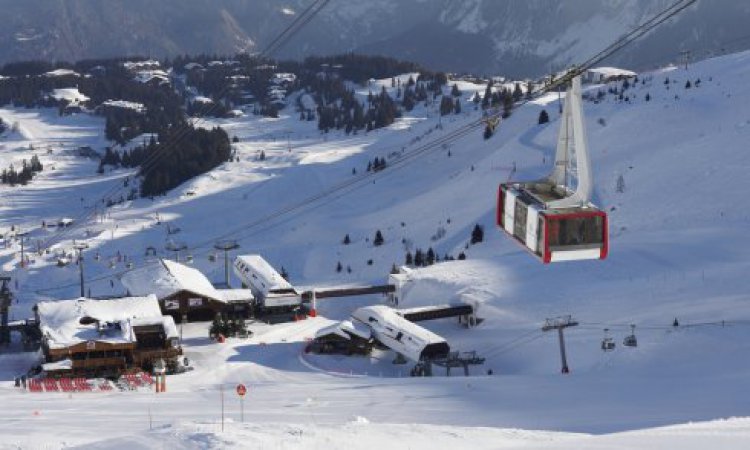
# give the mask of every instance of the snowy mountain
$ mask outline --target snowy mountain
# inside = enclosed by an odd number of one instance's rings
[[[320,300],[317,318],[279,325],[252,324],[253,337],[220,344],[207,340],[207,322],[184,326],[184,349],[195,371],[168,377],[168,392],[157,397],[145,390],[87,394],[25,393],[12,386],[12,377],[27,368],[35,354],[0,355],[0,447],[59,447],[91,444],[93,448],[143,447],[212,448],[266,446],[363,448],[395,439],[413,448],[508,447],[599,448],[744,448],[749,434],[747,419],[717,420],[747,415],[750,337],[747,171],[750,161],[746,148],[750,133],[750,51],[702,61],[686,69],[670,67],[642,73],[626,91],[620,82],[586,88],[590,98],[584,105],[595,182],[594,197],[611,218],[611,253],[609,259],[543,266],[494,226],[497,186],[508,179],[536,179],[550,170],[559,125],[558,95],[546,95],[515,110],[486,141],[480,129],[446,145],[424,146],[482,117],[469,99],[486,86],[458,80],[463,112],[438,119],[438,104],[421,104],[389,127],[351,136],[337,130],[325,134],[287,109],[276,120],[254,116],[206,120],[204,126],[220,125],[239,140],[234,146],[238,159],[187,182],[162,197],[123,202],[72,227],[50,253],[31,253],[28,268],[19,268],[20,244],[12,239],[0,252],[2,269],[13,274],[19,301],[12,306],[13,319],[25,318],[39,299],[77,297],[78,266],[57,267],[57,254],[71,252],[73,239],[88,243],[85,271],[92,295],[116,295],[125,292],[116,275],[129,269],[121,254],[136,267],[149,265],[148,246],[169,257],[164,243],[173,238],[189,245],[194,266],[218,281],[225,269],[212,248],[217,237],[238,238],[243,253],[261,253],[276,267],[284,266],[296,287],[383,283],[392,264],[401,264],[408,249],[433,247],[439,255],[466,253],[467,261],[448,261],[415,270],[402,307],[424,306],[468,297],[480,304],[481,326],[467,330],[452,320],[429,321],[423,326],[445,338],[454,350],[475,351],[487,359],[483,367],[472,367],[471,377],[410,378],[388,350],[366,358],[304,354],[305,342],[321,328],[348,317],[355,307],[384,302],[381,296]],[[103,148],[103,119],[86,115],[59,116],[55,109],[0,108],[0,119],[13,126],[0,139],[0,161],[4,167],[38,152],[46,168],[27,187],[0,186],[0,230],[22,227],[30,245],[59,232],[39,227],[43,220],[78,216],[100,196],[133,174],[123,170],[96,175],[96,162],[75,156],[72,150],[85,145]],[[561,376],[557,336],[540,330],[546,318],[572,314],[581,324],[565,331],[571,374]],[[370,90],[394,91],[390,78],[355,88],[363,100]],[[238,381],[250,386],[241,425],[239,399],[230,395]],[[386,158],[388,166],[375,174],[363,170],[374,157]],[[600,351],[605,327],[616,340],[615,352]],[[620,345],[633,324],[639,340],[636,349]],[[484,226],[484,243],[468,245],[474,225]],[[222,392],[226,392],[226,432],[219,426]],[[540,110],[547,110],[552,121],[538,126]],[[385,243],[374,247],[372,238],[381,229]],[[353,271],[335,271],[338,261]],[[653,429],[688,422],[706,423]]]
[[[388,0],[333,0],[278,56],[297,57],[353,51],[394,56],[423,63],[432,68],[456,72],[499,73],[515,76],[535,76],[566,65],[584,60],[624,33],[670,4],[673,0],[614,0],[599,2],[580,0],[561,2],[553,0],[516,1]],[[283,4],[273,0],[164,0],[157,2],[138,0],[101,2],[94,0],[71,0],[56,2],[33,0],[22,2],[4,0],[0,2],[6,18],[0,34],[0,62],[39,58],[65,60],[134,54],[161,57],[187,53],[229,53],[260,50],[290,22],[292,18],[310,4],[310,0],[291,0]],[[700,0],[696,5],[609,62],[636,68],[650,68],[660,63],[678,60],[680,51],[689,50],[698,58],[747,47],[750,43],[744,30],[750,15],[750,4],[733,0]]]

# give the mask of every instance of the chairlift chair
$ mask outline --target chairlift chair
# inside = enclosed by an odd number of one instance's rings
[[[623,345],[629,347],[637,347],[637,339],[634,332],[635,326],[636,325],[630,325],[631,327],[631,334],[625,337],[623,341]]]
[[[580,77],[574,77],[567,92],[556,149],[555,164],[551,174],[540,180],[528,182],[506,182],[499,186],[496,221],[500,229],[520,243],[544,263],[576,260],[605,259],[608,252],[608,215],[590,202],[593,188],[592,176],[583,118]]]
[[[606,352],[613,351],[615,348],[615,343],[613,339],[609,335],[609,331],[608,329],[604,329],[605,336],[602,341],[601,345],[601,349]]]

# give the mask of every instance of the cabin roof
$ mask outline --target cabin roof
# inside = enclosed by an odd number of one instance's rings
[[[151,325],[161,325],[167,338],[177,338],[178,334],[174,321],[171,317],[162,315],[156,296],[128,297],[110,299],[97,299],[81,298],[72,300],[50,301],[37,303],[40,329],[49,347],[54,349],[70,347],[83,342],[92,341],[114,344],[131,343],[137,341],[132,327]]]
[[[160,259],[154,268],[153,264],[125,273],[120,280],[131,295],[144,295],[155,294],[159,299],[163,299],[181,291],[187,291],[214,300],[224,302],[224,298],[203,273],[191,267],[166,259]]]

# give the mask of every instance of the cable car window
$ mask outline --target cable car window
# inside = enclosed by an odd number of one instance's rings
[[[545,231],[544,222],[544,218],[540,216],[539,218],[538,216],[537,238],[536,253],[541,256],[543,255],[544,247],[544,237]]]
[[[548,231],[549,233],[549,243],[550,247],[570,246],[582,245],[603,244],[603,218],[599,216],[564,218],[558,219],[550,216]]]
[[[526,237],[526,232],[527,214],[528,206],[520,201],[515,202],[514,229],[514,236],[520,239],[525,243]]]

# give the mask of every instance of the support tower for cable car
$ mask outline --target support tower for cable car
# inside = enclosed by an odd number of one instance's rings
[[[497,223],[500,228],[523,245],[545,263],[573,260],[604,259],[608,252],[608,228],[607,215],[591,202],[593,180],[583,116],[580,75],[572,78],[570,86],[566,94],[557,143],[554,168],[548,176],[538,181],[504,183],[500,185],[498,198]]]
[[[10,337],[9,316],[9,311],[13,298],[13,296],[8,285],[11,277],[3,276],[0,279],[1,286],[0,287],[0,344],[9,345],[11,341]]]

